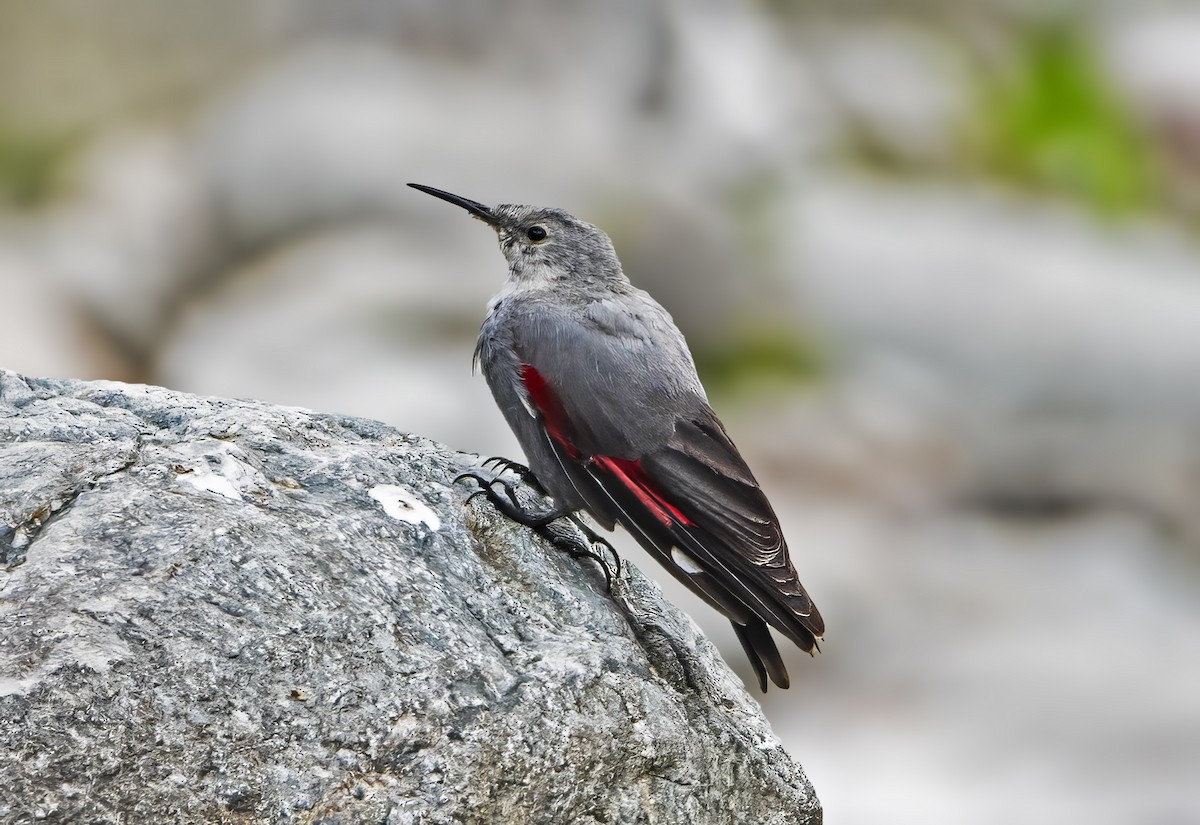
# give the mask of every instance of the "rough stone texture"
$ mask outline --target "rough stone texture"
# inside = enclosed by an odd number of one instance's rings
[[[175,822],[690,822],[817,823],[820,805],[801,768],[781,749],[755,704],[694,626],[634,570],[607,595],[598,568],[555,551],[505,520],[451,479],[478,460],[371,421],[107,382],[36,380],[0,373],[0,821]]]

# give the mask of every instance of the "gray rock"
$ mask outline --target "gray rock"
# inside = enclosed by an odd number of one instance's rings
[[[1189,4],[1110,5],[1097,18],[1097,44],[1105,66],[1132,107],[1144,114],[1174,112],[1195,117],[1199,113],[1194,91],[1200,78],[1200,12]]]
[[[19,247],[0,220],[0,295],[4,296],[5,311],[0,326],[0,358],[9,368],[40,375],[81,375],[86,377],[119,374],[120,361],[88,324],[83,322],[84,314],[73,291],[55,282],[52,272],[33,255]]]
[[[1200,247],[1176,230],[1151,224],[1106,229],[1079,214],[992,192],[886,186],[849,176],[813,180],[780,207],[781,260],[791,262],[799,311],[823,331],[850,381],[866,391],[859,406],[867,416],[913,419],[943,451],[957,453],[955,476],[965,498],[1022,510],[1111,503],[1154,514],[1191,531],[1196,529],[1197,454],[1194,433],[1200,418],[1200,390],[1191,378],[1200,367]]]
[[[141,360],[149,358],[172,323],[177,310],[188,294],[213,276],[212,268],[221,256],[218,227],[213,223],[206,182],[199,177],[185,141],[167,129],[130,128],[107,134],[89,146],[78,161],[69,197],[55,206],[31,232],[39,263],[54,286],[71,297],[71,304],[86,312],[91,323],[108,334],[114,345]]]
[[[971,92],[967,68],[954,47],[931,26],[850,17],[832,24],[828,21],[806,25],[801,35],[805,52],[844,126],[859,141],[895,161],[913,164],[952,164],[961,149],[961,125],[971,114]]]
[[[108,382],[34,380],[0,371],[0,767],[0,821],[568,822],[820,822],[820,805],[801,768],[782,750],[756,706],[695,627],[634,569],[617,581],[611,598],[595,565],[557,552],[504,519],[452,478],[478,460],[375,422]]]

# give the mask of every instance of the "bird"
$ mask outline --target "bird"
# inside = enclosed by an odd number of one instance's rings
[[[498,406],[524,452],[529,468],[502,459],[555,502],[550,513],[533,514],[522,511],[515,496],[488,495],[510,518],[535,526],[583,512],[609,532],[619,523],[667,571],[730,621],[764,693],[769,679],[783,689],[791,682],[771,628],[809,654],[818,649],[825,629],[823,619],[797,576],[777,517],[761,487],[709,403],[685,339],[664,307],[626,278],[610,238],[600,229],[560,209],[507,204],[491,206],[423,184],[408,186],[458,206],[494,229],[508,266],[508,277],[489,304],[473,354]]]

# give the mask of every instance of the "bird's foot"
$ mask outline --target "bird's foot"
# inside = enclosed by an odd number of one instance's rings
[[[518,486],[502,477],[505,472],[512,472],[520,478],[520,484],[525,484],[544,494],[531,471],[522,465],[501,458],[488,460],[484,465],[494,464],[500,471],[500,475],[490,477],[474,471],[463,472],[454,479],[455,483],[468,479],[476,482],[480,489],[468,496],[468,502],[480,495],[485,496],[497,510],[512,521],[532,529],[558,549],[576,558],[590,558],[600,566],[605,577],[608,592],[612,592],[613,582],[623,576],[623,561],[608,541],[598,535],[571,511],[559,508],[547,508],[540,511],[532,511],[525,506],[518,495]],[[612,558],[615,568],[610,567],[606,554]]]
[[[480,489],[471,494],[469,501],[480,495],[485,496],[494,507],[511,520],[536,530],[568,515],[568,511],[552,508],[548,508],[540,512],[531,511],[522,504],[517,492],[518,486],[506,480],[500,475],[490,477],[474,471],[469,471],[460,474],[454,479],[455,483],[468,479],[476,482]]]
[[[615,582],[620,581],[624,575],[623,560],[607,540],[598,535],[575,514],[571,513],[534,530],[556,548],[568,554],[573,558],[587,558],[597,563],[605,578],[607,592],[612,595]]]
[[[530,486],[543,496],[548,496],[548,493],[538,480],[536,476],[530,468],[520,463],[503,457],[495,456],[484,460],[481,465],[483,469],[494,470],[499,475],[506,473],[511,473],[519,477],[522,482]]]
[[[527,466],[501,456],[493,456],[484,460],[481,464],[484,469],[494,469],[501,473],[506,472],[511,472],[519,476],[523,479],[533,472]]]

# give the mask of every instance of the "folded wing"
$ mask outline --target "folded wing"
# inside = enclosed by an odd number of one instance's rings
[[[522,326],[532,332],[515,349],[521,360],[517,373],[534,420],[513,429],[540,442],[526,453],[552,454],[555,473],[538,473],[553,495],[587,502],[587,509],[606,527],[618,521],[673,575],[730,619],[765,691],[767,678],[785,688],[788,675],[767,625],[773,627],[806,651],[814,650],[823,632],[823,622],[791,564],[777,518],[756,480],[705,400],[692,371],[690,381],[654,374],[657,365],[673,363],[660,352],[639,352],[645,342],[624,335],[617,343],[595,338],[595,330],[555,327],[550,342],[544,324]],[[570,490],[553,489],[568,483]]]

